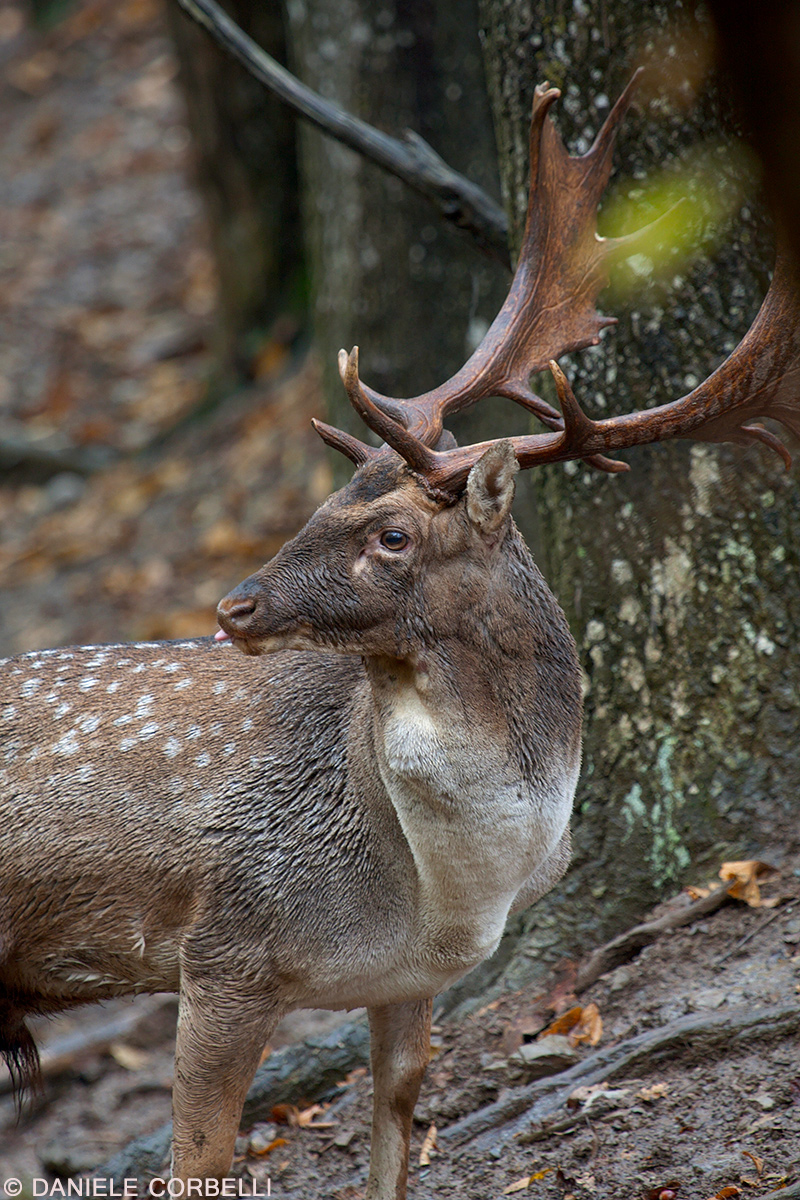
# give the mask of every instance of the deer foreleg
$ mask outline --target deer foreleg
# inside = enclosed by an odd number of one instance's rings
[[[366,1200],[405,1200],[409,1147],[413,1113],[423,1076],[429,1059],[432,1000],[423,1000],[370,1008],[371,1056],[374,1091],[370,1169]]]
[[[182,991],[180,999],[173,1094],[173,1178],[185,1181],[190,1178],[223,1179],[230,1169],[244,1101],[266,1043],[280,1015],[267,999],[243,999],[232,984],[226,991],[220,988]]]

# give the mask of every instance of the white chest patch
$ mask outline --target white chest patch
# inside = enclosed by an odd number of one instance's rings
[[[519,890],[555,849],[569,821],[575,782],[574,764],[564,763],[562,755],[554,754],[548,779],[536,788],[519,776],[507,748],[476,721],[473,725],[438,716],[414,688],[403,689],[384,722],[381,773],[415,862],[420,890],[420,934],[443,947],[453,941],[453,967],[457,958],[473,958],[476,963],[491,953],[500,937],[511,906]]]

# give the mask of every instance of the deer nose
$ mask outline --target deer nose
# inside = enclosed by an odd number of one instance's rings
[[[251,619],[257,608],[257,597],[243,585],[239,585],[219,602],[217,609],[217,617],[220,625],[225,631],[233,634],[244,632],[250,623]]]

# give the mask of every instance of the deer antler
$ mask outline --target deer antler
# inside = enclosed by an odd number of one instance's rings
[[[639,239],[654,227],[617,239],[601,239],[596,232],[596,209],[610,175],[613,143],[638,77],[637,72],[607,117],[591,149],[581,157],[569,157],[548,113],[560,93],[544,84],[535,90],[530,137],[531,181],[523,244],[510,292],[498,316],[471,358],[448,382],[411,400],[382,396],[359,380],[357,348],[339,355],[340,374],[351,402],[364,421],[434,488],[456,496],[464,487],[469,470],[492,442],[446,450],[442,420],[487,396],[504,395],[534,414],[553,432],[511,438],[521,467],[579,458],[607,472],[627,470],[627,464],[604,457],[607,453],[648,442],[684,436],[708,441],[763,442],[790,462],[787,450],[772,432],[743,422],[771,416],[800,437],[800,408],[792,387],[800,371],[800,313],[785,261],[779,260],[770,290],[748,336],[717,371],[689,395],[661,407],[596,422],[584,415],[555,359],[561,354],[598,343],[601,329],[616,322],[596,312],[595,299],[606,282],[609,259],[630,253]],[[339,431],[314,423],[322,438],[360,464],[378,452]],[[529,375],[548,366],[555,377],[561,414],[530,390]]]
[[[784,255],[779,255],[770,289],[748,334],[716,371],[689,394],[668,404],[603,420],[593,421],[582,411],[563,372],[554,361],[550,363],[564,417],[562,432],[510,438],[521,469],[554,462],[581,459],[592,462],[597,456],[648,443],[681,438],[712,442],[730,441],[744,446],[758,440],[780,455],[788,469],[792,457],[776,434],[748,422],[768,418],[778,421],[800,440],[800,305],[791,263]],[[456,495],[463,490],[470,470],[492,443],[488,441],[442,453],[432,452],[424,477],[431,487]]]

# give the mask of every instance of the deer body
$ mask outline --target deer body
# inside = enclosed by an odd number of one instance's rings
[[[23,1015],[138,991],[178,990],[182,998],[175,1089],[175,1172],[181,1176],[227,1172],[243,1097],[273,1024],[292,1007],[369,1008],[373,1026],[388,1011],[414,1044],[409,1068],[385,1084],[387,1116],[374,1146],[370,1197],[395,1196],[404,1165],[411,1110],[427,1055],[428,1000],[494,951],[512,904],[548,890],[569,859],[567,827],[579,761],[580,700],[575,650],[564,619],[506,514],[514,486],[508,473],[500,532],[483,533],[458,506],[436,505],[405,467],[396,467],[374,502],[361,497],[376,468],[365,467],[269,565],[242,586],[265,601],[233,625],[237,641],[266,655],[247,659],[214,640],[37,651],[5,662],[0,707],[0,1037],[5,1050],[26,1054]],[[413,529],[413,548],[405,556],[375,547],[375,523]],[[213,1120],[190,1084],[200,1077],[228,1116]],[[399,1136],[390,1132],[410,1070],[413,1096]],[[223,1061],[231,1082],[217,1086]],[[396,1046],[386,1062],[404,1061]]]

